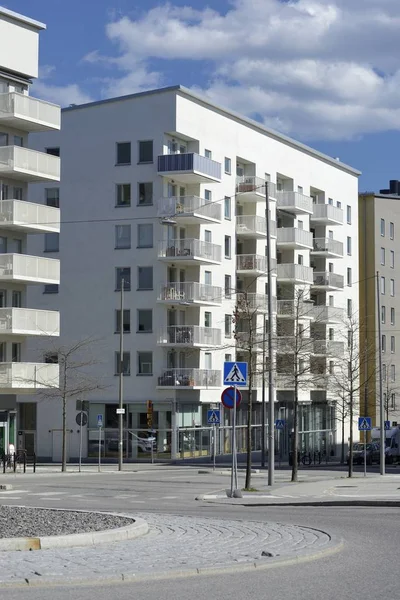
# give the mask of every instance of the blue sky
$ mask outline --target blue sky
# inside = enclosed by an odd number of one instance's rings
[[[270,126],[305,142],[362,170],[360,190],[377,190],[386,187],[389,179],[400,178],[398,155],[400,120],[400,0],[230,0],[170,0],[169,4],[150,0],[4,0],[2,4],[8,8],[46,23],[48,28],[41,36],[40,56],[41,78],[34,86],[33,93],[64,105],[78,103],[180,83],[210,97],[214,101],[259,120]]]

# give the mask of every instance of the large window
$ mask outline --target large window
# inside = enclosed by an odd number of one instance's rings
[[[45,236],[45,244],[44,251],[47,252],[58,252],[59,250],[59,233],[46,233]]]
[[[143,224],[138,224],[137,229],[137,248],[153,248],[153,224],[149,223],[141,223]]]
[[[130,310],[128,309],[124,309],[123,312],[123,319],[122,323],[123,329],[123,333],[128,333],[131,331],[130,320]],[[116,320],[115,325],[115,332],[120,334],[121,330],[121,310],[116,310],[115,313]]]
[[[351,224],[351,206],[349,205],[347,205],[347,223],[350,224]]]
[[[47,206],[51,206],[57,208],[59,208],[60,202],[60,192],[59,188],[46,188],[45,191],[45,198],[46,204]]]
[[[231,259],[231,237],[229,236],[225,236],[225,246],[224,244],[225,252],[225,258]]]
[[[386,220],[382,219],[380,221],[380,232],[382,237],[386,236],[385,235],[385,221]]]
[[[347,286],[352,286],[352,270],[351,268],[347,268]]]
[[[116,291],[120,291],[121,289],[122,283],[122,279],[124,282],[124,291],[130,291],[131,287],[131,271],[130,267],[117,267],[116,270]]]
[[[116,189],[116,207],[126,207],[131,205],[131,184],[127,183],[123,184],[117,184]]]
[[[231,276],[229,275],[225,275],[224,281],[225,293],[225,297],[226,299],[230,299],[232,294],[232,289]]]
[[[142,333],[151,333],[153,328],[152,317],[152,309],[137,309],[137,332]]]
[[[139,351],[137,354],[137,375],[148,376],[153,374],[153,352],[145,352]]]
[[[224,218],[228,220],[231,220],[231,198],[228,196],[227,195],[224,199]]]
[[[130,375],[130,352],[123,352],[122,359],[122,363],[121,365],[120,352],[116,352],[115,355],[115,374],[118,375],[122,372],[123,375],[126,376]]]
[[[350,255],[352,254],[352,241],[351,237],[348,236],[347,239],[347,254]]]
[[[204,314],[204,325],[206,328],[210,328],[212,325],[212,313],[208,311],[207,310]]]
[[[225,336],[226,338],[230,338],[232,334],[232,316],[229,314],[225,314]]]
[[[138,281],[137,290],[153,290],[153,267],[138,267]]]
[[[394,238],[394,223],[392,222],[390,222],[390,239],[393,240]]]
[[[57,157],[60,157],[60,148],[58,147],[48,147],[50,148],[46,148],[46,153]]]
[[[153,182],[145,182],[143,183],[138,183],[138,203],[137,201],[138,206],[148,206],[153,204]]]
[[[395,281],[394,279],[390,279],[390,294],[392,297],[395,296]]]
[[[59,285],[57,284],[45,284],[43,289],[43,293],[46,294],[55,294],[59,292]]]
[[[119,142],[116,146],[116,165],[129,165],[131,162],[131,142]]]
[[[230,175],[231,173],[231,160],[229,157],[225,157],[224,162],[224,167],[225,173]]]
[[[151,140],[149,141],[139,141],[139,163],[149,163],[153,162],[153,141]]]
[[[131,248],[131,225],[115,225],[115,249],[127,249]]]

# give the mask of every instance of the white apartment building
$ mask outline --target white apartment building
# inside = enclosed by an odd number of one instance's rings
[[[33,255],[27,248],[28,236],[48,232],[53,235],[59,231],[59,209],[33,202],[27,184],[35,182],[45,182],[57,185],[60,178],[60,158],[28,148],[28,136],[30,132],[59,130],[61,117],[59,107],[29,96],[29,88],[32,80],[38,76],[38,50],[39,32],[46,28],[43,24],[0,7],[0,456],[7,452],[10,444],[32,453],[35,447],[36,411],[32,409],[32,403],[20,403],[17,416],[17,395],[24,394],[28,398],[39,389],[58,385],[58,365],[45,363],[42,356],[37,356],[34,343],[28,348],[27,339],[59,335],[59,313],[55,310],[46,310],[27,299],[27,287],[59,283],[59,259]]]
[[[243,347],[249,322],[241,316],[232,323],[237,300],[243,292],[252,307],[258,309],[253,318],[262,339],[268,291],[272,292],[276,321],[274,325],[277,351],[276,414],[288,422],[280,443],[286,454],[292,422],[293,385],[285,369],[284,355],[290,352],[290,339],[294,334],[294,301],[299,290],[312,302],[304,313],[304,330],[318,339],[309,355],[312,372],[324,375],[319,382],[301,390],[300,435],[302,449],[335,452],[341,436],[335,417],[335,395],[329,395],[329,370],[339,353],[345,313],[358,305],[358,261],[358,171],[344,164],[177,86],[63,109],[61,133],[35,135],[35,147],[40,151],[59,149],[63,162],[61,186],[44,184],[32,190],[36,201],[44,204],[59,194],[62,217],[61,235],[32,240],[32,250],[53,258],[61,257],[62,285],[32,289],[32,300],[44,310],[61,310],[63,345],[88,337],[98,338],[91,350],[98,364],[91,370],[106,388],[83,399],[89,401],[89,419],[85,431],[84,453],[93,454],[98,437],[96,416],[102,413],[106,430],[105,451],[107,456],[107,430],[115,452],[118,395],[119,331],[122,322],[124,334],[124,388],[125,422],[128,430],[146,429],[146,401],[154,402],[154,428],[165,433],[157,437],[158,451],[168,453],[173,433],[185,427],[205,428],[207,408],[221,402],[223,360],[247,359]],[[40,457],[58,456],[51,425],[58,419],[58,406],[38,403],[36,450]],[[272,290],[267,290],[265,183],[268,180],[271,220]],[[78,456],[79,430],[75,422],[78,406],[71,402],[68,410],[69,458]],[[261,377],[255,376],[253,423],[261,424]],[[237,417],[240,424],[246,423],[246,391]],[[124,279],[124,314],[120,317],[120,286]],[[226,409],[223,419],[228,424],[230,415]]]

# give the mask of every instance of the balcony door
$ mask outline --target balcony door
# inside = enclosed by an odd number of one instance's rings
[[[181,141],[172,140],[168,140],[167,144],[168,148],[168,154],[182,154],[187,153],[187,147],[185,143]]]

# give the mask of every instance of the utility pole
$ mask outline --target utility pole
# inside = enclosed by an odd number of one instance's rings
[[[380,435],[380,474],[385,476],[385,434],[383,390],[382,369],[382,346],[381,323],[381,306],[380,297],[379,274],[379,270],[376,274],[377,302],[378,322],[378,353],[379,389]]]
[[[123,328],[124,320],[123,316],[124,306],[124,278],[121,281],[120,306],[120,316],[119,361],[119,412],[118,416],[119,434],[119,443],[118,470],[122,472],[123,464],[123,394]]]
[[[267,322],[264,315],[263,317],[263,336],[262,359],[262,413],[261,418],[262,422],[261,439],[261,468],[265,468],[266,450],[266,438],[265,434],[266,420],[266,400],[265,377],[266,348]]]
[[[273,352],[273,342],[272,338],[273,330],[272,295],[271,257],[270,213],[269,198],[269,186],[266,180],[265,185],[266,219],[267,249],[267,273],[268,295],[267,299],[268,319],[268,373],[269,377],[268,386],[269,395],[268,414],[268,485],[271,486],[274,484],[275,455],[275,438],[274,421],[275,413],[274,400],[275,396],[274,383],[274,376],[275,362]],[[264,364],[263,366],[263,379],[264,377]]]

